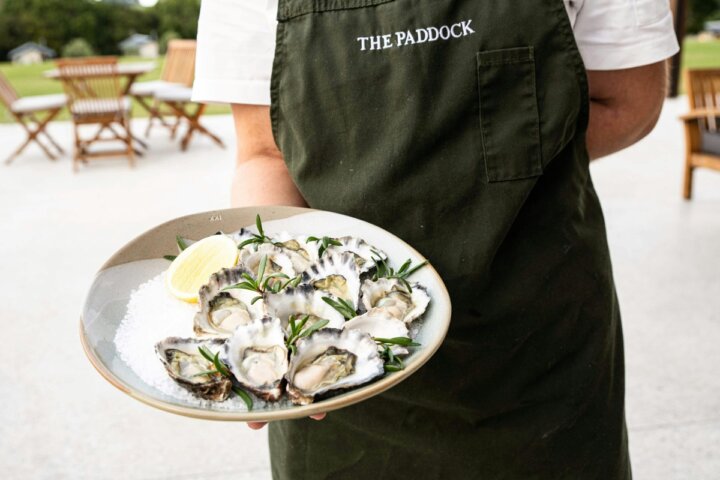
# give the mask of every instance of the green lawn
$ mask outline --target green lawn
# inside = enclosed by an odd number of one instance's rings
[[[62,87],[59,81],[45,78],[42,73],[55,67],[51,61],[40,65],[18,66],[7,63],[0,63],[0,70],[9,80],[20,96],[46,94],[62,92]],[[684,45],[682,68],[720,67],[720,40],[705,42],[700,42],[695,39],[686,39]],[[159,58],[156,69],[138,80],[142,81],[153,80],[159,78],[162,66],[163,58]],[[229,113],[229,107],[222,105],[209,105],[206,111],[208,114]],[[4,108],[0,105],[0,123],[13,121]],[[147,113],[135,103],[132,114],[136,117],[146,117]],[[132,57],[122,57],[121,62],[143,61],[143,59]],[[59,118],[64,119],[68,118],[67,112],[63,111]]]
[[[54,62],[46,62],[38,65],[13,65],[9,63],[0,63],[0,70],[6,77],[20,96],[51,94],[56,93],[62,93],[62,84],[57,80],[49,79],[43,76],[43,72],[55,68]],[[139,82],[159,79],[164,58],[159,58],[155,70],[137,79]],[[230,113],[229,107],[224,105],[209,105],[205,112],[209,114]],[[0,123],[14,122],[14,120],[0,103]],[[133,117],[147,117],[147,112],[135,102],[133,106]],[[122,57],[119,62],[136,62],[149,60],[136,57]],[[69,119],[67,111],[63,109],[58,119]]]

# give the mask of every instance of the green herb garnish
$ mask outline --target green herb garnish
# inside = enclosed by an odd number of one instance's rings
[[[258,231],[258,234],[252,234],[252,238],[250,238],[242,242],[238,245],[238,249],[242,249],[244,247],[248,245],[254,245],[255,250],[257,250],[258,246],[264,243],[273,243],[271,239],[264,234],[264,232],[259,214],[256,217],[256,227]]]
[[[162,257],[167,260],[172,262],[173,261],[177,258],[177,256],[171,255],[166,255]]]
[[[342,246],[343,244],[336,239],[330,237],[324,236],[321,238],[311,236],[305,241],[310,242],[319,242],[320,246],[318,250],[318,257],[322,257],[325,251],[331,246]]]
[[[357,316],[357,313],[350,302],[342,298],[338,298],[337,301],[329,297],[322,297],[322,300],[326,303],[331,306],[341,314],[342,314],[345,319],[349,320]]]
[[[188,246],[185,240],[186,239],[184,239],[178,235],[176,235],[176,242],[178,247],[181,252],[185,250]]]
[[[412,293],[412,289],[407,279],[411,275],[424,266],[428,264],[427,260],[413,267],[410,258],[396,271],[391,267],[390,267],[387,262],[377,251],[373,251],[373,258],[376,268],[375,272],[373,276],[373,281],[376,281],[380,278],[396,279],[404,286],[408,293]]]
[[[302,319],[298,320],[294,315],[290,315],[288,326],[290,329],[286,343],[287,348],[295,355],[295,344],[298,339],[306,337],[318,330],[326,326],[329,322],[327,319],[320,319],[304,330],[303,329],[309,319],[309,315],[305,315]]]
[[[236,394],[243,400],[247,407],[248,411],[251,411],[253,407],[253,401],[249,394],[243,390],[238,387],[234,386],[230,387],[235,394]]]
[[[288,286],[292,285],[296,286],[300,281],[300,276],[290,279],[286,274],[279,272],[273,273],[266,275],[268,257],[264,255],[259,264],[256,279],[247,273],[242,273],[241,277],[244,281],[226,287],[221,290],[224,291],[235,289],[245,289],[259,294],[251,300],[251,305],[261,299],[265,291],[269,291],[273,293],[277,293]],[[285,282],[279,281],[270,282],[275,279],[288,279]]]
[[[420,344],[407,337],[396,337],[388,339],[382,338],[373,338],[383,349],[380,355],[384,362],[384,370],[387,372],[395,372],[403,370],[405,367],[403,361],[392,352],[392,346],[394,345],[410,347],[420,346]]]
[[[214,365],[217,372],[224,376],[230,376],[229,372],[225,366],[219,358],[219,351],[213,356],[211,352],[204,347],[199,345],[198,349],[200,353],[203,357]]]

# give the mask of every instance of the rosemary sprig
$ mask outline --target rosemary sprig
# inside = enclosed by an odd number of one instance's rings
[[[200,353],[203,357],[214,365],[216,370],[201,372],[192,376],[208,375],[211,374],[219,374],[225,377],[230,377],[230,373],[228,370],[219,358],[219,351],[213,356],[211,352],[203,346],[199,346],[198,349]],[[231,388],[234,393],[241,397],[248,409],[248,411],[251,411],[253,407],[253,401],[249,394],[237,386],[232,386]]]
[[[329,305],[339,312],[347,321],[357,316],[357,313],[350,302],[344,299],[340,298],[336,301],[329,297],[326,296],[321,299]]]
[[[335,239],[330,237],[324,236],[320,238],[313,236],[309,236],[306,241],[309,242],[319,242],[320,246],[318,250],[318,257],[322,257],[325,251],[331,246],[342,246],[342,243]]]
[[[402,337],[384,338],[374,337],[375,341],[380,344],[389,346],[396,345],[400,346],[413,347],[420,346],[421,344],[415,342],[411,339],[407,337]]]
[[[176,235],[176,242],[180,252],[184,251],[188,246],[186,242],[183,238],[178,235]]]
[[[396,272],[385,260],[374,250],[373,260],[376,267],[373,277],[373,281],[376,281],[380,278],[396,279],[404,286],[408,293],[412,293],[412,289],[410,284],[407,280],[408,277],[424,266],[428,264],[427,260],[413,267],[410,259],[406,260]]]
[[[320,319],[307,328],[303,329],[309,319],[309,315],[305,315],[302,319],[299,320],[292,314],[289,319],[289,324],[290,331],[286,343],[287,348],[295,355],[295,344],[299,338],[303,338],[324,327],[330,322],[325,319]]]
[[[209,370],[207,371],[199,372],[195,374],[191,375],[191,377],[195,377],[208,375],[220,374],[218,373],[221,373],[216,370]]]
[[[243,400],[247,407],[250,412],[253,408],[253,401],[249,394],[243,390],[238,387],[234,386],[231,387],[231,388],[233,392],[237,395]]]
[[[200,353],[203,357],[214,365],[217,372],[226,377],[230,375],[228,370],[219,358],[219,351],[213,356],[211,352],[204,347],[199,345],[198,349]]]
[[[176,243],[179,251],[181,252],[185,250],[188,246],[186,241],[181,236],[177,235],[176,236]],[[166,255],[162,257],[169,261],[173,261],[178,257],[175,255]]]
[[[238,245],[238,249],[242,249],[244,247],[248,245],[254,245],[256,251],[258,246],[264,243],[273,243],[272,239],[266,236],[264,232],[259,214],[256,217],[256,227],[258,231],[258,234],[252,234],[252,238],[250,238],[242,242]]]
[[[403,370],[405,366],[402,360],[398,357],[394,355],[390,346],[386,345],[382,351],[381,356],[384,360],[384,370],[387,372],[394,372]]]
[[[235,289],[243,289],[259,293],[251,301],[252,304],[261,299],[265,291],[276,293],[290,285],[297,285],[300,280],[299,276],[291,279],[285,274],[280,272],[271,273],[266,275],[268,256],[263,256],[259,263],[257,276],[255,279],[247,273],[240,274],[243,281],[226,287],[221,290],[224,291]],[[273,279],[289,279],[283,283],[282,281],[270,283]]]
[[[384,362],[384,368],[386,372],[394,372],[403,370],[405,367],[404,362],[392,352],[392,346],[395,345],[407,347],[413,347],[420,346],[420,344],[407,337],[381,338],[375,337],[374,339],[383,349],[380,355]]]

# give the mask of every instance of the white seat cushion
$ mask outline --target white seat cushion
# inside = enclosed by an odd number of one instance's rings
[[[16,113],[29,113],[61,108],[67,104],[67,97],[63,94],[56,94],[52,95],[46,95],[30,96],[21,98],[12,103],[11,110]]]
[[[179,87],[183,86],[180,84],[162,81],[161,79],[156,81],[152,81],[135,83],[131,86],[130,95],[144,97],[150,97],[154,95],[155,91],[161,88],[172,87]]]
[[[182,102],[191,102],[192,88],[183,86],[169,86],[157,90],[154,95],[156,99],[161,101]]]
[[[71,112],[74,116],[87,116],[109,114],[113,113],[122,114],[129,112],[131,108],[131,101],[129,97],[123,97],[121,102],[113,98],[85,100],[78,100],[73,103],[70,108]]]

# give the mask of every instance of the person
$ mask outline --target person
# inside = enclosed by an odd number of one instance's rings
[[[440,273],[451,295],[453,312],[449,333],[436,355],[413,376],[382,395],[330,414],[321,422],[303,419],[270,424],[272,470],[274,479],[456,478],[469,479],[631,479],[624,411],[624,373],[621,325],[601,207],[589,172],[589,162],[636,143],[652,129],[660,113],[666,86],[665,59],[678,51],[667,0],[522,0],[279,0],[276,28],[273,2],[205,0],[201,7],[194,99],[231,103],[238,142],[233,206],[272,204],[305,206],[347,214],[375,224],[399,236],[419,250]]]

